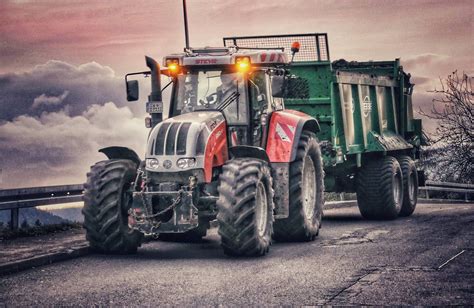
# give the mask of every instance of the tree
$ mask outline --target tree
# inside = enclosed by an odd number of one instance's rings
[[[474,179],[474,96],[472,84],[474,78],[464,73],[460,76],[456,70],[444,80],[440,79],[441,87],[440,91],[436,89],[430,92],[435,94],[432,107],[431,112],[426,112],[420,109],[420,113],[425,116],[438,122],[438,126],[433,136],[433,142],[436,147],[444,150],[436,152],[437,160],[437,170],[444,173],[442,179],[447,180],[472,183]]]
[[[26,219],[25,218],[21,224],[21,228],[23,229],[25,229],[29,228],[29,225]]]
[[[38,227],[42,226],[42,224],[40,220],[41,219],[37,219],[35,222],[35,226]]]

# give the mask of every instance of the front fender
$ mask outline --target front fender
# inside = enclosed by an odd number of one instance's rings
[[[293,110],[286,110],[282,111],[273,112],[271,116],[267,141],[266,151],[268,155],[270,162],[274,163],[287,162],[292,162],[295,158],[299,139],[303,130],[305,130],[316,133],[320,131],[319,123],[313,118],[304,113]]]
[[[133,161],[137,166],[138,167],[139,166],[141,161],[137,153],[131,149],[126,147],[112,146],[113,147],[108,147],[100,149],[99,152],[103,153],[110,159],[127,159]]]

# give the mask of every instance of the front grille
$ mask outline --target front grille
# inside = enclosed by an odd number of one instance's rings
[[[186,150],[187,138],[188,132],[191,125],[191,123],[183,123],[179,130],[177,142],[177,147],[176,154],[179,155],[184,155],[186,154]]]
[[[155,148],[155,154],[158,155],[163,155],[164,153],[164,147],[166,138],[166,134],[170,125],[170,123],[163,123],[160,128],[157,134]]]
[[[155,149],[155,155],[176,155],[174,154],[183,155],[186,153],[186,143],[187,137],[191,123],[172,123],[168,122],[162,124],[156,136]]]
[[[166,155],[173,155],[175,154],[175,150],[176,138],[178,129],[181,124],[182,123],[173,123],[169,129],[166,140],[166,152],[165,150]]]

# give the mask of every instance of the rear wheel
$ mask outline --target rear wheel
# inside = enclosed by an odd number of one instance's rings
[[[418,190],[418,178],[415,163],[411,157],[407,156],[401,156],[397,158],[402,171],[403,179],[403,189],[404,193],[403,196],[403,200],[401,210],[399,216],[407,217],[411,215],[415,210],[417,202]]]
[[[368,219],[393,219],[397,218],[401,210],[403,198],[403,179],[400,165],[395,158],[389,156],[370,162],[361,169],[358,175],[357,182],[357,196],[358,206],[362,216]]]
[[[227,255],[238,256],[260,256],[266,254],[269,249],[273,227],[273,197],[272,180],[269,167],[266,162],[257,159],[245,158],[239,158],[228,161],[223,167],[223,171],[220,177],[219,192],[219,198],[217,202],[218,212],[217,218],[222,247]]]
[[[106,253],[134,253],[140,245],[143,236],[140,232],[130,229],[128,225],[128,211],[131,207],[132,197],[130,189],[131,183],[135,180],[136,172],[136,166],[131,160],[118,160],[114,159],[96,163],[91,169],[87,176],[87,181],[84,186],[84,206],[82,212],[84,216],[84,221],[83,225],[86,230],[86,237],[89,242],[92,249],[99,252]]]
[[[304,131],[299,141],[296,158],[290,165],[289,202],[289,218],[276,220],[274,224],[274,239],[280,241],[313,241],[318,234],[321,223],[324,200],[324,174],[320,148],[316,135],[310,132]]]

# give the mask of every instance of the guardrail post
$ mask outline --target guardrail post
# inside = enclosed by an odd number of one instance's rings
[[[11,209],[11,215],[10,226],[11,230],[17,230],[19,226],[19,208],[13,208],[15,209]]]
[[[429,190],[427,189],[425,190],[426,194],[426,199],[429,199]]]
[[[465,195],[465,202],[466,202],[470,201],[468,199],[468,193],[466,190]]]

